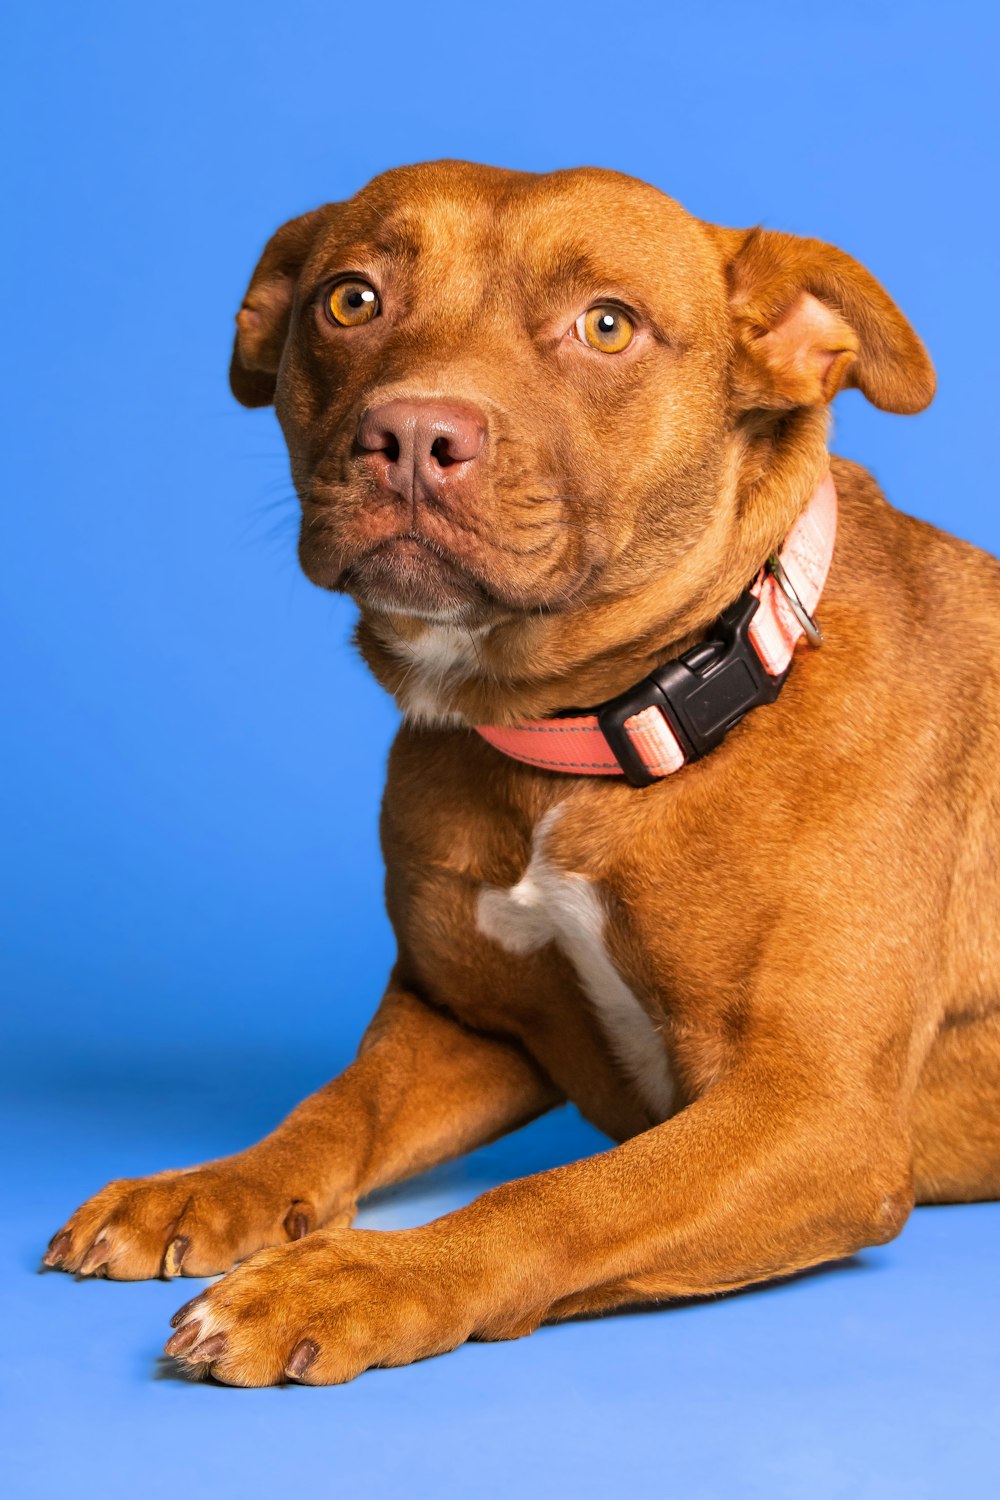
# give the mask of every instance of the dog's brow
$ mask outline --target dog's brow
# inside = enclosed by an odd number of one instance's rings
[[[559,251],[543,272],[544,279],[549,285],[563,289],[589,291],[618,279],[585,250],[569,247]]]
[[[375,233],[352,236],[349,241],[334,241],[326,246],[326,253],[339,259],[374,260],[388,263],[411,262],[421,253],[421,244],[417,233],[402,225],[382,224]]]
[[[419,253],[420,243],[417,235],[403,228],[386,228],[377,236],[372,238],[370,242],[371,249],[378,255],[391,259],[410,259]]]
[[[403,234],[397,235],[391,233],[351,239],[327,244],[307,296],[312,296],[328,281],[331,273],[351,271],[374,276],[385,275],[392,267],[412,266],[420,257],[420,248],[416,241]]]

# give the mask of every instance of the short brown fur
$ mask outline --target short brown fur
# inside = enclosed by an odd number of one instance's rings
[[[353,199],[292,220],[267,245],[238,318],[232,389],[247,406],[276,402],[303,508],[301,559],[309,577],[360,602],[359,648],[407,715],[391,754],[382,828],[399,961],[355,1063],[255,1147],[202,1168],[111,1184],[77,1211],[51,1245],[48,1264],[121,1278],[234,1271],[182,1312],[169,1352],[229,1383],[334,1382],[481,1338],[514,1338],[546,1320],[638,1301],[721,1291],[840,1257],[898,1234],[913,1205],[1000,1195],[1000,933],[998,929],[1000,570],[992,558],[891,508],[863,468],[833,459],[841,523],[821,613],[827,645],[799,651],[779,702],[748,716],[710,756],[651,788],[549,774],[504,759],[468,728],[600,701],[697,639],[784,537],[827,468],[827,402],[849,385],[889,412],[917,412],[932,398],[934,375],[919,340],[882,288],[851,258],[815,240],[705,225],[645,183],[593,169],[538,177],[452,162],[388,172]],[[477,926],[479,893],[522,878],[540,819],[559,803],[546,856],[603,894],[608,955],[655,1027],[677,1089],[670,1117],[659,1118],[607,1042],[571,964],[555,944],[510,953]],[[500,1135],[567,1098],[619,1145],[592,1159],[503,1186],[420,1230],[376,1234],[347,1228],[360,1196]],[[488,432],[483,457],[408,498],[386,486],[384,456],[357,447],[362,415],[393,400],[470,402]],[[594,352],[571,334],[577,314],[609,299],[634,312],[638,339],[622,356]],[[348,272],[377,286],[383,315],[361,328],[332,328],[320,309],[325,286]],[[421,654],[429,638],[454,652],[432,672]]]

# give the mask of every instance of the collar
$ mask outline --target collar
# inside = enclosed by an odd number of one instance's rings
[[[627,691],[587,710],[571,709],[547,719],[522,721],[510,726],[476,726],[476,733],[507,756],[538,768],[577,775],[623,776],[635,786],[647,786],[708,753],[749,710],[776,699],[791,667],[795,647],[804,637],[812,647],[822,643],[822,634],[812,617],[825,583],[833,553],[837,519],[837,497],[832,477],[828,473],[792,528],[779,555],[773,553],[748,589],[723,613],[703,641],[679,657],[665,663]]]

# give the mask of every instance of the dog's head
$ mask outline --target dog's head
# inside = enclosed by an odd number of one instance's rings
[[[787,527],[825,460],[825,407],[837,391],[852,384],[887,411],[917,412],[933,395],[933,371],[916,335],[880,286],[853,259],[822,243],[767,231],[722,229],[700,222],[653,187],[609,171],[589,169],[534,175],[445,161],[388,172],[354,197],[297,217],[274,234],[256,268],[240,312],[231,372],[233,391],[245,405],[276,404],[303,510],[300,561],[312,581],[353,595],[366,615],[504,629],[509,647],[520,622],[602,610],[655,588],[661,614],[690,625],[700,607],[708,620]]]

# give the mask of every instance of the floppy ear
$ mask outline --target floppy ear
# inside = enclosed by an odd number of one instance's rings
[[[286,223],[269,240],[254,272],[236,320],[237,330],[230,368],[230,386],[238,401],[249,408],[269,405],[274,399],[277,373],[289,327],[292,304],[298,278],[319,229],[328,218],[333,205],[307,213]]]
[[[766,230],[716,230],[725,249],[736,340],[735,395],[742,407],[781,409],[827,403],[844,387],[856,387],[879,409],[904,414],[918,412],[927,406],[935,393],[935,373],[921,341],[880,284],[854,259],[824,242]]]

